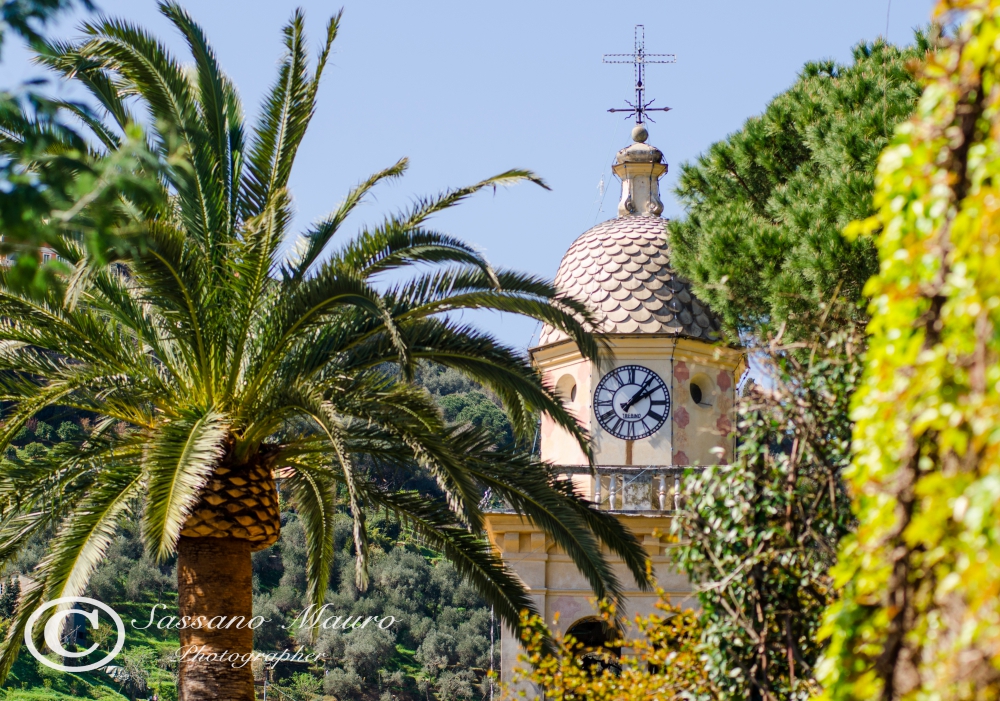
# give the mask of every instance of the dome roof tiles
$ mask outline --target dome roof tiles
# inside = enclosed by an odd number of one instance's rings
[[[707,307],[695,298],[688,285],[669,266],[669,249],[665,229],[666,219],[650,216],[629,216],[608,221],[593,227],[574,242],[562,260],[555,282],[560,291],[587,304],[600,322],[595,331],[611,334],[651,333],[668,333],[708,341],[719,340],[720,322]],[[544,345],[565,339],[565,335],[546,325],[542,330],[540,344]]]

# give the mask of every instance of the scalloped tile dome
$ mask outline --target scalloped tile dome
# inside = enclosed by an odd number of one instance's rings
[[[554,282],[561,292],[585,303],[596,312],[600,324],[594,331],[609,334],[660,333],[679,335],[706,341],[717,341],[721,335],[719,319],[694,296],[688,283],[680,278],[669,266],[666,219],[650,216],[627,216],[604,222],[587,231],[572,244],[562,260]],[[538,344],[545,345],[566,339],[566,335],[545,324]]]

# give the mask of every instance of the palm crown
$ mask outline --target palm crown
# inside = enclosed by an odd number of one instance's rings
[[[601,555],[601,543],[621,555],[640,584],[647,583],[643,550],[618,521],[593,509],[543,465],[517,448],[497,450],[485,435],[468,427],[448,427],[428,393],[408,381],[417,362],[431,361],[457,369],[489,387],[501,399],[519,436],[532,433],[537,412],[546,412],[586,447],[586,436],[522,355],[479,330],[449,320],[448,311],[483,308],[527,315],[566,331],[588,357],[596,358],[597,346],[584,330],[588,312],[542,280],[490,266],[471,246],[427,227],[428,218],[483,188],[537,178],[525,171],[514,171],[419,202],[331,251],[330,242],[369,188],[406,170],[405,159],[359,184],[333,212],[298,238],[290,256],[279,255],[291,217],[287,184],[295,155],[314,110],[319,81],[340,18],[330,20],[316,68],[309,74],[300,12],[284,29],[286,51],[255,128],[248,132],[235,88],[221,70],[200,28],[175,4],[160,7],[182,34],[192,54],[194,69],[186,70],[156,41],[137,27],[110,18],[85,27],[88,36],[78,44],[50,45],[39,56],[45,64],[85,85],[107,115],[106,124],[79,106],[66,105],[87,122],[104,150],[113,151],[138,121],[133,109],[147,110],[147,142],[158,163],[159,204],[120,202],[122,229],[143,233],[127,255],[84,250],[72,235],[58,245],[72,271],[40,294],[0,288],[0,381],[9,409],[0,436],[4,448],[28,419],[50,406],[94,412],[102,417],[85,443],[64,446],[48,461],[4,462],[1,485],[0,560],[10,560],[33,533],[52,531],[50,554],[39,564],[8,641],[20,639],[27,616],[44,600],[80,594],[126,509],[141,509],[146,546],[163,559],[185,538],[243,539],[257,549],[275,542],[279,527],[275,471],[307,528],[309,598],[322,600],[333,555],[333,512],[342,493],[353,517],[359,583],[365,584],[365,508],[389,508],[456,564],[511,626],[532,602],[483,537],[480,501],[486,488],[539,525],[575,560],[599,596],[618,594],[619,583]],[[436,478],[437,495],[392,491],[377,480],[378,465],[417,465]],[[7,645],[2,670],[7,672],[18,644]]]

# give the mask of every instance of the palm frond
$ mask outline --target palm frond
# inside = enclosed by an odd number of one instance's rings
[[[105,69],[102,61],[81,55],[78,45],[64,42],[50,41],[38,45],[34,61],[46,66],[68,79],[72,79],[82,84],[115,121],[119,130],[124,131],[127,126],[137,121],[124,100],[129,94]],[[104,126],[102,130],[112,131]]]
[[[313,79],[308,74],[304,30],[304,14],[297,9],[291,20],[283,30],[286,54],[279,67],[279,76],[265,99],[260,119],[253,133],[247,165],[241,184],[240,197],[244,218],[256,217],[266,209],[275,193],[286,187],[297,150],[314,112],[318,82],[338,30],[340,14],[335,15],[328,23],[325,43]]]
[[[488,262],[475,248],[459,239],[419,227],[405,228],[398,221],[391,220],[374,230],[364,230],[333,257],[337,265],[354,271],[363,278],[370,278],[380,273],[416,263],[452,263],[465,265],[474,268],[495,286],[499,284],[492,268]]]
[[[333,316],[347,309],[356,309],[379,320],[400,363],[409,364],[407,351],[400,338],[396,324],[385,308],[382,296],[371,286],[351,273],[326,263],[316,275],[304,281],[289,293],[282,296],[269,312],[261,328],[255,329],[258,346],[255,359],[246,372],[249,391],[244,395],[248,400],[256,397],[262,386],[270,380],[290,347],[296,347],[298,341],[308,339],[311,331],[332,320]]]
[[[309,604],[322,605],[328,583],[330,570],[334,557],[334,543],[335,493],[336,483],[326,471],[312,469],[307,465],[297,461],[291,464],[296,468],[287,480],[297,512],[305,524],[307,552],[306,575],[307,584],[306,599]]]
[[[119,518],[138,494],[143,480],[143,472],[138,463],[115,463],[101,472],[99,480],[87,498],[69,513],[53,539],[48,552],[36,568],[44,577],[47,600],[63,597],[75,597],[82,594],[91,574],[103,557],[119,527]]]
[[[468,530],[452,518],[446,504],[415,492],[400,492],[392,493],[368,487],[364,496],[371,504],[388,509],[413,529],[416,534],[430,547],[444,554],[463,578],[471,583],[511,630],[518,630],[520,612],[538,613],[530,596],[521,581],[494,551],[487,539]]]
[[[401,177],[408,167],[409,163],[408,159],[402,158],[394,165],[374,174],[351,190],[343,202],[329,215],[300,237],[294,249],[293,256],[286,264],[284,274],[285,280],[300,281],[323,252],[344,221],[363,199],[368,192],[381,181]]]
[[[575,492],[572,482],[564,479],[548,466],[515,449],[485,450],[489,438],[468,430],[451,437],[450,441],[467,455],[467,468],[486,488],[549,535],[560,548],[568,554],[582,574],[587,578],[596,596],[618,599],[623,591],[620,581],[602,555],[601,544],[620,556],[640,588],[645,591],[652,587],[646,568],[648,556],[633,534],[612,514],[599,511]]]
[[[197,87],[201,122],[206,128],[208,140],[218,167],[217,176],[223,188],[227,212],[227,227],[231,229],[237,225],[237,190],[234,185],[239,182],[243,163],[244,137],[243,110],[235,87],[222,70],[203,30],[181,6],[174,2],[159,2],[159,9],[182,33],[194,58],[198,76]]]
[[[289,390],[290,398],[289,404],[296,405],[302,415],[309,417],[320,430],[328,442],[330,452],[336,456],[343,481],[347,488],[350,508],[353,521],[353,531],[356,553],[356,584],[361,591],[367,589],[368,579],[369,546],[364,505],[360,497],[364,479],[356,471],[353,456],[344,443],[344,430],[332,406],[313,389],[301,387]]]
[[[106,18],[96,24],[85,23],[83,28],[90,38],[78,47],[79,55],[102,63],[104,70],[114,72],[122,81],[124,90],[141,95],[153,119],[159,122],[158,131],[166,137],[161,142],[164,158],[182,156],[188,167],[175,167],[167,173],[177,193],[176,203],[189,235],[204,248],[213,237],[226,230],[225,194],[222,184],[216,175],[220,167],[197,109],[197,100],[185,71],[165,47],[146,31],[124,20]]]
[[[548,190],[548,185],[539,177],[529,170],[517,169],[512,169],[469,186],[449,190],[435,197],[430,197],[419,200],[407,215],[398,218],[404,227],[409,228],[421,225],[432,215],[454,206],[476,193],[486,188],[509,187],[524,181],[532,182]]]
[[[212,410],[200,415],[183,416],[163,425],[150,439],[143,457],[143,469],[148,477],[147,505],[143,519],[143,535],[147,546],[160,560],[172,554],[184,522],[197,501],[199,492],[224,454],[229,425],[226,416]]]

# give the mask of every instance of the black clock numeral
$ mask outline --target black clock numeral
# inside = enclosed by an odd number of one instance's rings
[[[648,417],[653,419],[657,423],[661,422],[664,418],[662,414],[658,414],[651,410],[647,414]]]
[[[651,400],[650,403],[651,406],[662,406],[666,405],[666,401],[664,400]]]
[[[633,438],[635,434],[635,426],[634,422],[629,422],[627,425],[627,433],[629,438]]]
[[[607,423],[611,418],[615,416],[615,412],[612,409],[598,416],[599,421],[603,424]]]
[[[610,429],[613,434],[620,435],[621,433],[620,429],[625,422],[622,419],[618,418],[613,428]]]
[[[636,384],[636,370],[634,366],[627,366],[627,376],[628,380],[627,384]]]

